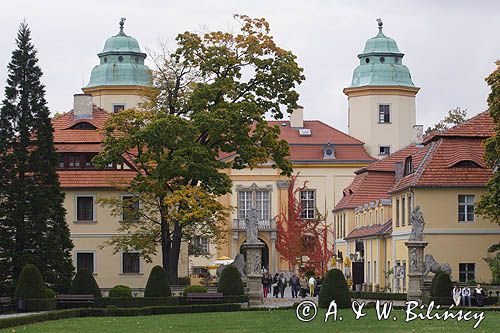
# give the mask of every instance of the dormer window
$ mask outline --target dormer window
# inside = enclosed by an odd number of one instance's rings
[[[87,122],[81,122],[72,126],[70,129],[79,130],[96,130],[97,128],[93,125]]]
[[[323,148],[323,159],[335,159],[335,150],[333,146],[329,143],[324,147]]]
[[[482,167],[475,162],[471,160],[463,160],[454,164],[452,167],[463,168],[480,168]]]
[[[413,167],[412,158],[413,157],[409,156],[405,159],[404,173],[404,177],[405,176],[409,174],[413,173]]]

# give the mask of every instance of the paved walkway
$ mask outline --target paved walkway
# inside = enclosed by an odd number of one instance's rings
[[[0,314],[0,320],[3,319],[17,317],[21,317],[36,314],[43,313],[47,311],[42,311],[44,312],[37,312],[19,313],[14,313],[4,314]]]

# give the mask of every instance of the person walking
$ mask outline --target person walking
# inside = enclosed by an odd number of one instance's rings
[[[276,273],[273,278],[272,281],[273,295],[276,299],[278,297],[279,291],[278,285],[279,275],[280,274]]]
[[[471,291],[470,287],[466,286],[465,285],[462,289],[462,302],[463,306],[466,306],[466,302],[467,302],[469,307],[471,306]]]
[[[452,296],[456,307],[460,305],[462,293],[460,288],[459,288],[458,284],[456,284],[452,291]]]
[[[264,298],[267,298],[271,284],[271,278],[269,274],[265,273],[263,276],[262,280],[263,290],[263,294]]]
[[[316,281],[313,275],[312,274],[308,281],[309,287],[309,292],[311,297],[314,297],[315,295],[315,287]]]
[[[285,289],[287,285],[287,281],[285,276],[281,273],[278,278],[278,289],[281,295],[281,298],[284,298],[284,295]]]
[[[301,297],[304,298],[306,297],[307,290],[308,284],[308,282],[305,276],[303,275],[302,275],[299,280],[301,293]]]
[[[290,282],[292,298],[297,298],[299,289],[299,279],[294,273],[290,279]]]
[[[475,289],[475,292],[478,306],[481,307],[484,305],[484,294],[483,290],[480,285],[479,283]]]

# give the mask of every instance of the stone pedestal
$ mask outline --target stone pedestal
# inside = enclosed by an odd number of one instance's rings
[[[423,302],[423,291],[424,287],[423,278],[423,274],[425,270],[424,263],[424,248],[427,246],[428,242],[422,241],[408,241],[404,243],[408,249],[408,261],[409,265],[408,280],[407,301],[412,300],[417,301],[421,303]]]
[[[263,304],[262,276],[261,270],[262,264],[261,262],[262,258],[262,250],[265,246],[265,244],[259,241],[254,243],[245,243],[243,247],[246,253],[246,259],[245,270],[247,278],[247,285],[249,292],[249,306],[254,306]]]

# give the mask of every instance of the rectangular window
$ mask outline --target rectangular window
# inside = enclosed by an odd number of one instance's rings
[[[94,273],[94,253],[92,252],[77,252],[76,255],[76,259],[77,263],[76,267],[77,271],[81,270],[82,269],[86,269],[90,271],[92,273]]]
[[[127,196],[122,196],[122,220],[125,221],[138,221],[139,219],[139,201],[137,197],[130,195],[125,195]]]
[[[407,201],[408,209],[407,207],[408,215],[408,225],[411,225],[411,216],[413,209],[413,196],[409,196]]]
[[[76,200],[77,202],[77,221],[93,221],[94,219],[94,197],[92,196],[77,196]]]
[[[315,191],[313,190],[302,190],[304,191],[300,191],[300,197],[302,210],[301,217],[305,219],[314,219],[315,217]]]
[[[474,220],[474,195],[459,195],[458,198],[458,221],[461,222],[473,222]]]
[[[379,123],[390,123],[390,105],[379,105]]]
[[[250,211],[251,210],[252,200],[252,192],[250,191],[239,191],[239,201],[238,208],[239,218],[241,219],[245,219]]]
[[[460,282],[464,282],[475,281],[475,263],[459,263],[459,280]]]
[[[390,146],[379,146],[379,155],[383,156],[390,155]]]
[[[396,203],[395,207],[396,211],[396,219],[395,217],[396,227],[400,226],[399,225],[399,207],[400,209],[399,203],[399,199],[396,199]]]
[[[406,225],[406,211],[405,213],[406,206],[405,201],[406,201],[405,197],[402,197],[401,208],[401,225],[404,226]]]
[[[128,252],[126,253],[122,253],[122,272],[123,274],[140,273],[140,254],[136,252]]]
[[[206,267],[200,266],[196,266],[192,267],[192,274],[195,275],[208,275],[209,273]]]
[[[124,110],[125,108],[125,104],[113,104],[113,113],[117,113]]]
[[[256,191],[256,208],[258,213],[261,220],[269,220],[270,218],[269,214],[270,208],[270,192],[268,191]]]
[[[198,236],[194,238],[193,237],[189,250],[189,254],[197,255],[198,254],[208,254],[209,252],[209,248],[208,239],[205,237]]]

